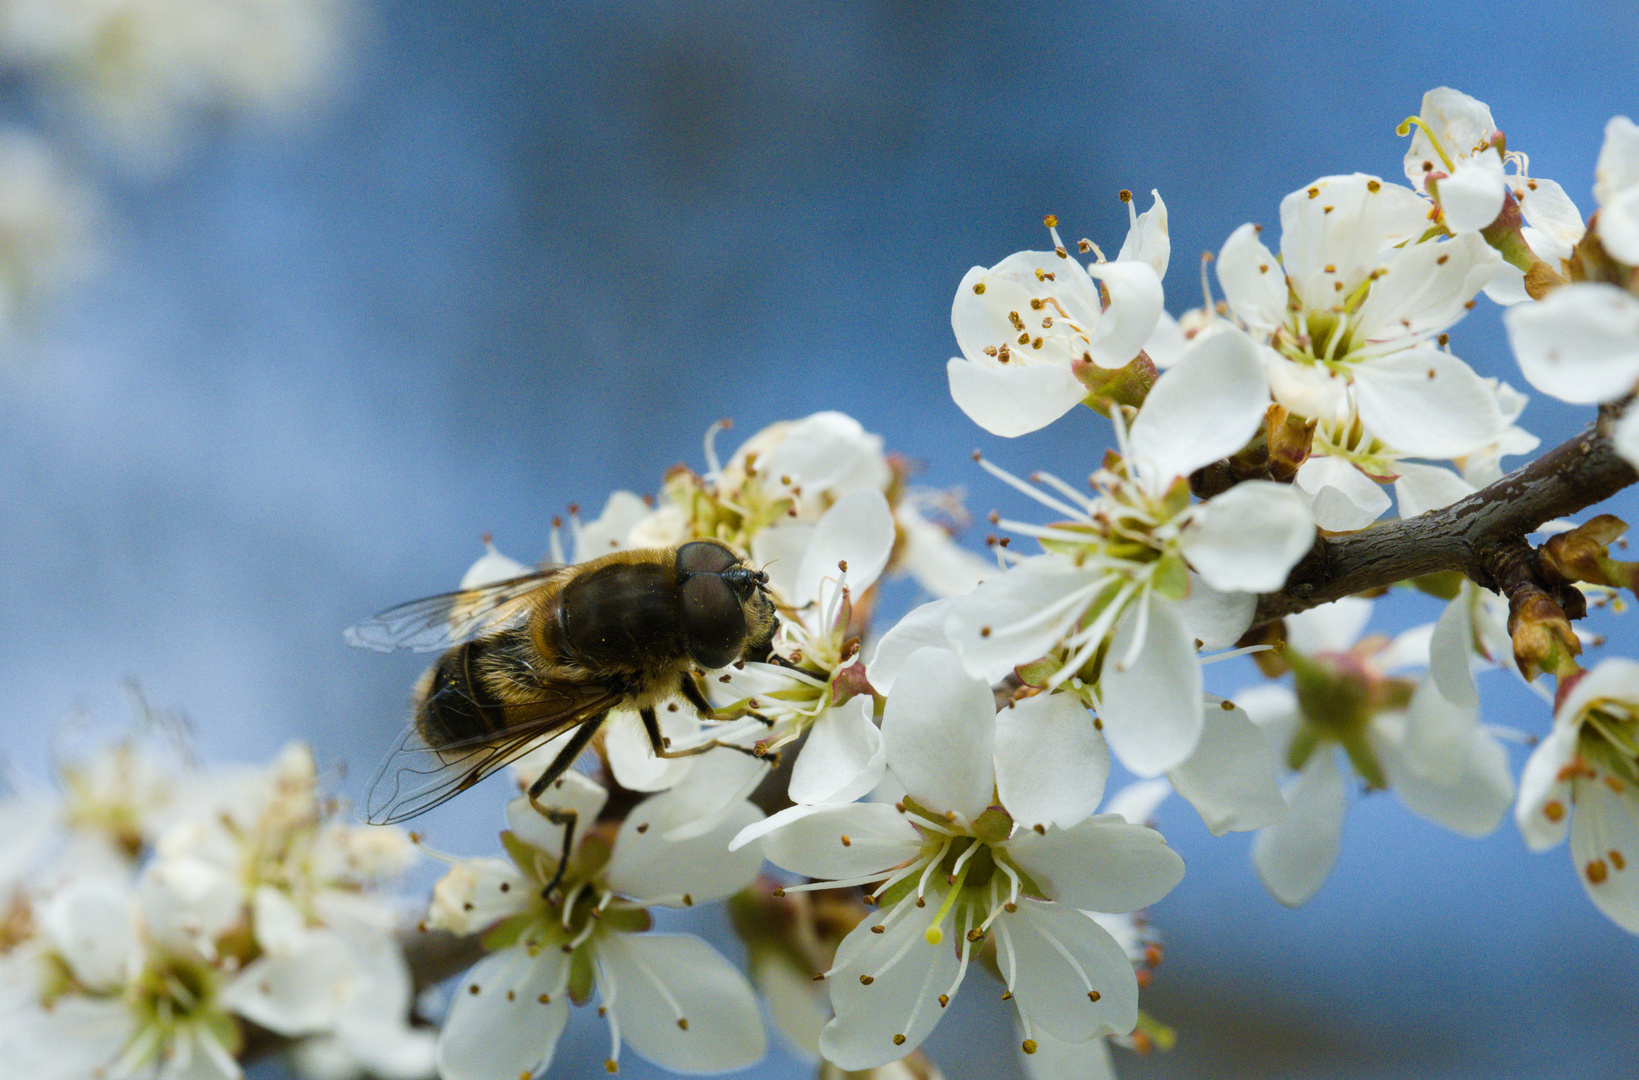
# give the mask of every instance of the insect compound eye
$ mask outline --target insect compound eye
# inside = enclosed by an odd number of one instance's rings
[[[694,574],[720,574],[740,565],[740,560],[732,551],[722,544],[711,541],[693,541],[679,546],[676,555],[676,568],[681,579],[685,579]]]
[[[739,659],[747,637],[747,625],[740,599],[732,585],[718,573],[700,572],[683,579],[679,588],[684,636],[690,657],[704,668],[711,669],[723,667]],[[682,577],[681,552],[678,576]]]

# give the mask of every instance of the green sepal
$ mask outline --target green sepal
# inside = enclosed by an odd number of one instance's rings
[[[570,969],[567,987],[571,1000],[578,1006],[584,1005],[589,1001],[595,986],[595,969],[592,959],[593,950],[583,945],[574,950],[570,958]]]
[[[991,806],[981,813],[972,824],[972,834],[981,842],[988,844],[996,844],[1006,840],[1013,832],[1014,822],[1010,815],[999,806]]]
[[[1175,552],[1169,552],[1160,559],[1152,572],[1151,581],[1156,593],[1169,600],[1180,601],[1187,597],[1190,590],[1187,565],[1182,556]]]
[[[1410,579],[1404,583],[1419,591],[1448,602],[1456,598],[1460,591],[1462,582],[1468,579],[1459,571],[1452,570],[1438,572]]]

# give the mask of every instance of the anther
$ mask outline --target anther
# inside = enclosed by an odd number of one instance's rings
[[[874,982],[874,978],[870,975],[862,974],[858,977],[861,985],[868,986]]]
[[[679,1017],[677,1021],[677,1025],[680,1030],[687,1031],[688,1029],[688,1022],[686,1018]]]
[[[1089,990],[1087,994],[1089,1001],[1097,1003],[1101,998],[1101,993],[1095,990]]]
[[[1037,1043],[1031,1039],[1024,1039],[1020,1047],[1024,1053],[1028,1055],[1034,1054],[1037,1050]]]
[[[897,1046],[903,1045],[906,1041],[906,1035],[897,1032],[893,1037],[893,1043]]]

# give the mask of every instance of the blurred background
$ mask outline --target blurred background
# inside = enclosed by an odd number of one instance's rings
[[[966,268],[1045,244],[1044,213],[1114,253],[1126,232],[1118,189],[1160,190],[1171,213],[1170,309],[1202,303],[1198,258],[1247,220],[1277,225],[1279,198],[1321,174],[1361,170],[1399,181],[1405,142],[1392,131],[1431,87],[1448,84],[1485,100],[1514,148],[1591,212],[1592,169],[1608,117],[1638,111],[1639,9],[1626,2],[1533,5],[1375,3],[809,4],[296,3],[236,51],[188,2],[130,4],[177,41],[195,33],[223,70],[200,72],[161,52],[88,87],[49,19],[79,5],[0,3],[0,118],[34,160],[0,179],[0,203],[44,206],[35,270],[8,266],[0,383],[0,655],[11,677],[3,719],[6,751],[22,771],[42,774],[56,730],[76,716],[117,729],[129,713],[121,682],[134,676],[153,703],[187,713],[207,759],[257,761],[302,738],[354,797],[403,720],[420,659],[348,651],[341,629],[390,604],[452,587],[490,532],[506,553],[530,561],[546,552],[551,520],[573,502],[592,516],[614,488],[653,492],[670,464],[704,468],[700,437],[713,420],[733,418],[722,452],[773,420],[843,409],[921,466],[920,482],[967,489],[970,510],[1029,513],[970,462],[975,446],[1006,468],[1084,474],[1108,444],[1108,424],[1087,413],[1015,442],[988,436],[964,418],[945,391],[951,295]],[[1159,823],[1190,866],[1185,882],[1152,911],[1168,953],[1144,1007],[1181,1034],[1171,1054],[1116,1056],[1123,1077],[1449,1078],[1632,1075],[1639,945],[1588,903],[1563,850],[1530,856],[1510,820],[1487,841],[1462,841],[1375,795],[1351,810],[1340,864],[1317,900],[1293,912],[1266,896],[1247,861],[1247,837],[1210,838],[1187,804],[1164,805]],[[999,990],[976,975],[926,1048],[953,1080],[1019,1076]],[[417,823],[440,849],[489,854],[501,824],[499,791],[462,798]],[[1484,302],[1454,334],[1455,351],[1482,372],[1518,383],[1494,309]],[[1497,674],[1486,719],[1528,732],[1547,730],[1546,707]],[[601,1072],[605,1029],[576,1021],[549,1075]],[[1551,446],[1580,429],[1591,413],[1534,400],[1521,422]],[[1636,655],[1631,619],[1602,617],[1611,652]],[[746,1075],[804,1077],[810,1068],[778,1054]],[[1385,629],[1434,618],[1436,607],[1409,603]],[[1247,667],[1214,672],[1224,694],[1251,678]],[[1639,505],[1628,492],[1605,509],[1634,521]],[[623,1073],[653,1075],[632,1055]]]

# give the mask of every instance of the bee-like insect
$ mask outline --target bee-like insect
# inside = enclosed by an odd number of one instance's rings
[[[722,543],[703,539],[668,548],[619,551],[576,565],[549,566],[526,575],[399,605],[345,631],[347,643],[371,649],[447,650],[422,677],[415,690],[415,718],[377,770],[366,798],[366,819],[376,825],[402,821],[437,806],[553,736],[574,731],[528,791],[531,801],[554,823],[565,824],[573,819],[538,800],[587,747],[611,708],[636,710],[654,751],[660,757],[688,756],[718,745],[715,741],[674,751],[661,734],[655,706],[680,693],[705,719],[720,719],[701,686],[701,671],[721,668],[768,648],[778,622],[765,571],[753,569]]]

